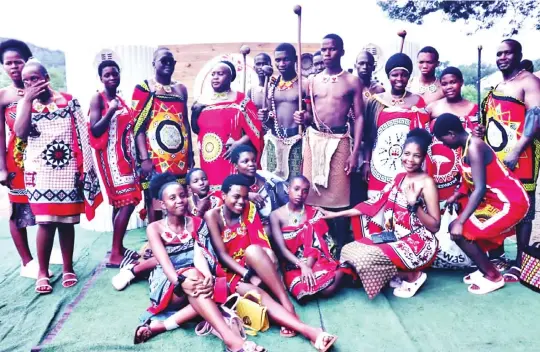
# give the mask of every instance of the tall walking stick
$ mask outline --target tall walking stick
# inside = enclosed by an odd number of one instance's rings
[[[264,65],[262,69],[265,76],[263,91],[263,96],[262,108],[266,110],[268,91],[268,87],[269,79],[272,75],[273,73],[273,69],[272,67],[268,65]]]
[[[398,36],[401,37],[400,51],[398,52],[402,53],[403,51],[404,46],[405,38],[407,34],[406,30],[402,30],[397,33]]]
[[[242,45],[242,48],[241,46],[240,51],[243,56],[243,68],[244,72],[243,81],[243,92],[246,93],[246,86],[247,72],[247,68],[246,57],[250,52],[250,48],[246,45]]]
[[[480,122],[481,114],[481,57],[482,45],[478,46],[477,73],[477,96],[478,116],[478,122]]]
[[[298,44],[297,61],[297,66],[298,88],[298,111],[302,111],[302,107],[303,93],[302,87],[301,60],[302,53],[301,40],[301,17],[302,9],[300,5],[295,5],[293,11],[298,17],[298,27],[297,31],[298,35],[297,40]],[[302,134],[303,127],[301,124],[299,127],[299,134]]]

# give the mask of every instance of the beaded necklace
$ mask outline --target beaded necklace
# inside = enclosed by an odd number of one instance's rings
[[[288,218],[288,222],[289,226],[296,226],[300,224],[303,218],[305,212],[305,208],[304,204],[300,212],[295,212],[291,211],[290,207],[287,204]]]

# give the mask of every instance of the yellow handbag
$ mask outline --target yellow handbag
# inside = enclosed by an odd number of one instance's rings
[[[258,331],[263,332],[269,329],[269,321],[267,313],[267,308],[261,304],[261,296],[255,291],[250,291],[240,298],[236,307],[236,311],[238,315],[242,320],[247,334],[252,336],[256,336]]]

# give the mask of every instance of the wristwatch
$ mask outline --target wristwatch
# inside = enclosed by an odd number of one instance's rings
[[[244,275],[242,277],[242,281],[246,283],[250,283],[249,282],[251,278],[254,274],[254,271],[250,268],[248,268],[248,269]]]
[[[178,280],[172,292],[178,296],[180,296],[183,294],[183,290],[181,285],[184,283],[187,278],[187,277],[182,274],[179,274],[177,277]]]

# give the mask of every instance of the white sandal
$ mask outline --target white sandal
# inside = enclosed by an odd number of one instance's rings
[[[420,288],[425,282],[427,279],[427,273],[422,272],[420,276],[413,282],[402,281],[402,285],[394,289],[393,293],[396,297],[405,298],[409,298],[413,297]]]
[[[338,338],[337,336],[329,334],[329,333],[323,331],[318,335],[315,342],[311,342],[314,348],[318,350],[320,352],[325,352],[331,348]],[[324,340],[329,337],[331,338],[327,341]]]
[[[477,270],[467,275],[463,278],[463,282],[468,285],[470,285],[474,284],[479,277],[483,277],[484,276],[480,270]]]
[[[468,291],[473,294],[480,295],[486,294],[497,290],[505,286],[505,281],[503,277],[501,280],[495,282],[488,279],[483,276],[478,278],[477,278],[473,285],[468,287]],[[479,288],[477,289],[471,288],[475,285]]]
[[[136,278],[131,269],[136,265],[133,264],[129,264],[120,269],[120,270],[118,274],[113,277],[111,281],[113,286],[116,290],[120,291],[126,288],[131,282],[131,281]]]

